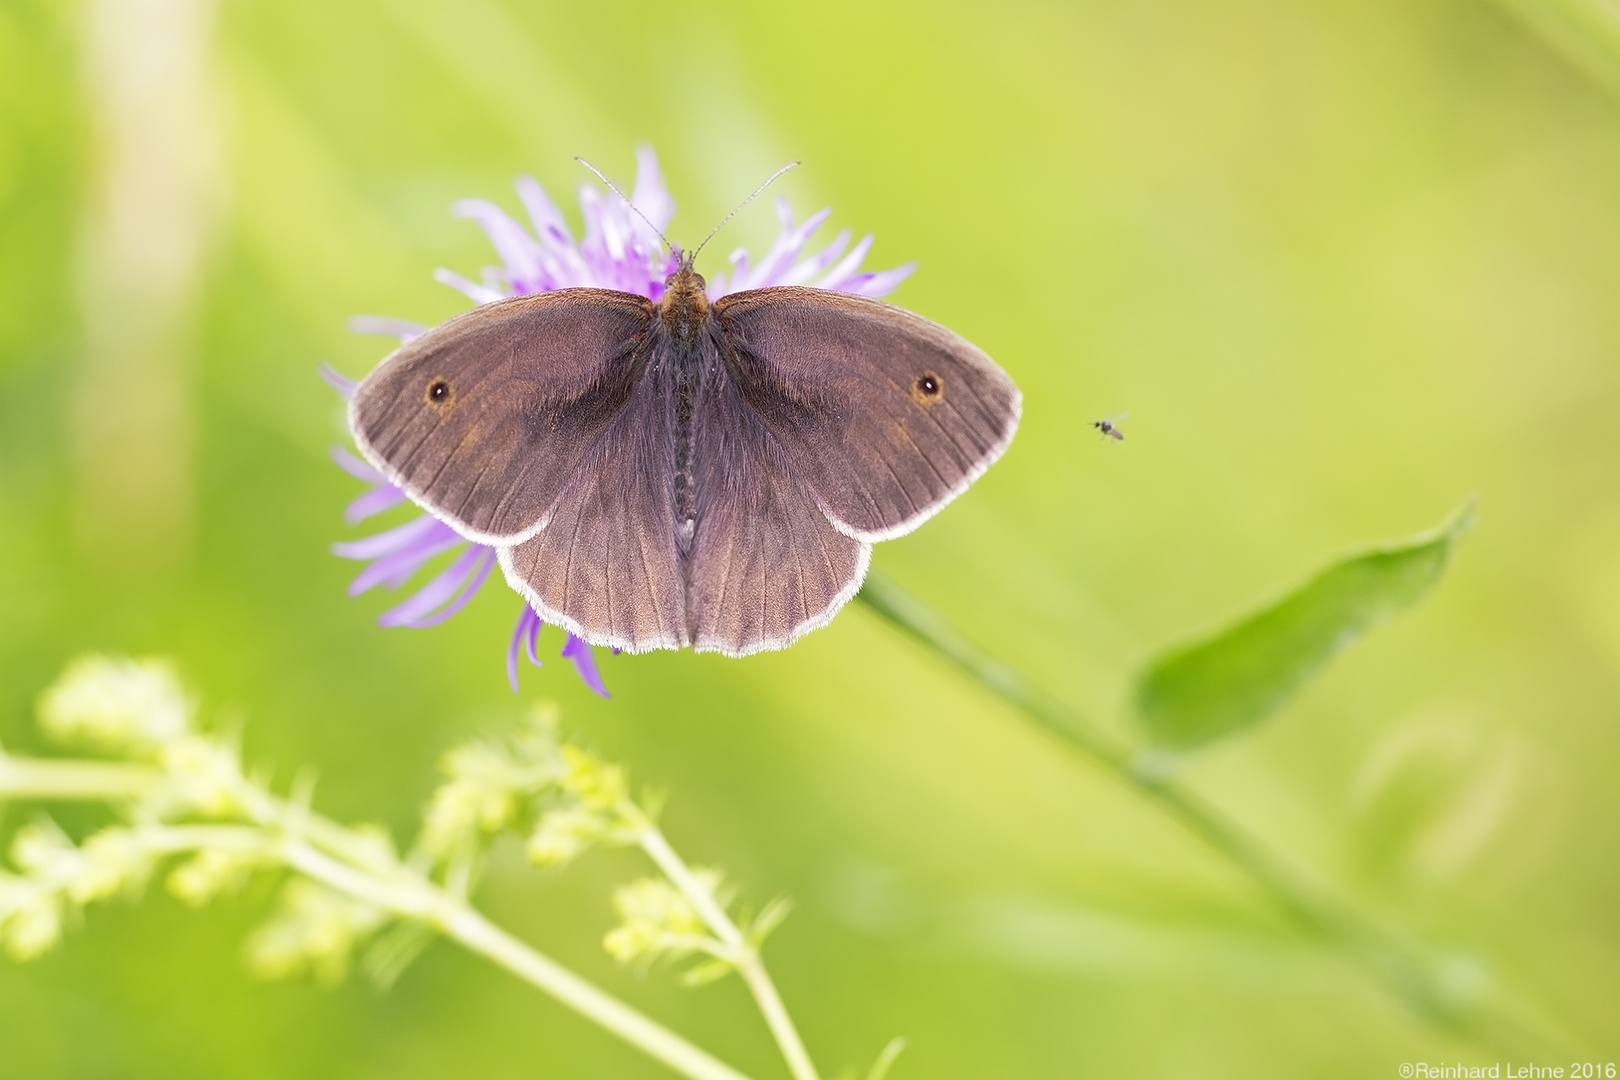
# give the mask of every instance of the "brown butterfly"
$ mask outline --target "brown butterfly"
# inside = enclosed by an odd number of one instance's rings
[[[784,646],[828,622],[862,584],[873,543],[907,534],[959,494],[1007,449],[1018,421],[1022,397],[1010,378],[976,346],[927,319],[874,299],[807,287],[761,287],[709,301],[691,256],[677,251],[678,265],[661,300],[605,289],[569,288],[495,301],[444,323],[398,349],[362,382],[350,402],[349,422],[363,455],[418,502],[470,540],[495,546],[506,578],[540,616],[591,642],[634,652],[685,647],[739,656]]]

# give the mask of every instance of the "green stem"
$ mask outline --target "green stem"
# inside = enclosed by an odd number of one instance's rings
[[[383,881],[303,843],[294,842],[284,846],[283,857],[290,866],[316,880],[397,915],[422,920],[471,951],[497,964],[691,1080],[749,1080],[746,1076],[556,962],[500,928],[463,901],[404,871],[397,881]]]
[[[1338,945],[1364,963],[1403,1000],[1428,1021],[1499,1044],[1546,1044],[1546,1036],[1532,1035],[1521,1019],[1496,1014],[1486,1026],[1483,1007],[1444,985],[1444,963],[1419,942],[1383,924],[1345,898],[1308,879],[1217,806],[1173,778],[1117,735],[1084,717],[1012,667],[972,644],[941,616],[886,577],[871,573],[858,596],[868,607],[1073,748],[1083,752],[1170,815],[1263,889],[1282,911],[1303,928]]]
[[[158,770],[144,766],[84,761],[61,761],[10,757],[0,752],[0,801],[21,799],[46,801],[98,799],[115,800],[138,796],[147,790],[163,776]]]
[[[698,877],[638,808],[628,802],[620,810],[638,824],[637,842],[670,881],[685,895],[714,934],[730,951],[738,971],[756,1002],[795,1080],[819,1080],[815,1067],[777,990],[764,965],[758,949],[747,938]]]

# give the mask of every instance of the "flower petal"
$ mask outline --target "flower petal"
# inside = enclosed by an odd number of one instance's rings
[[[452,214],[457,217],[474,219],[485,231],[506,269],[509,278],[514,281],[533,281],[540,276],[542,252],[539,245],[520,224],[491,202],[481,199],[464,199],[452,204]]]
[[[570,633],[561,655],[572,662],[578,675],[587,686],[600,697],[607,698],[612,697],[606,690],[597,670],[591,646],[582,639]]]
[[[916,262],[911,262],[886,271],[862,273],[845,285],[845,291],[851,292],[870,297],[881,297],[889,294],[906,278],[916,270]]]
[[[574,239],[562,214],[551,201],[541,185],[533,177],[523,176],[517,179],[515,186],[520,199],[529,215],[539,243],[542,247],[553,246],[561,248],[573,248]]]
[[[494,549],[483,545],[471,545],[444,570],[404,602],[381,615],[377,621],[384,626],[408,626],[421,628],[441,622],[458,612],[483,583],[494,563]]]
[[[815,283],[815,287],[834,290],[841,290],[844,282],[853,277],[872,246],[874,239],[873,234],[867,234],[825,277]]]
[[[495,289],[471,281],[447,269],[441,268],[435,270],[433,274],[434,279],[459,291],[480,305],[504,298],[505,294]]]
[[[351,333],[398,338],[403,345],[425,333],[428,328],[420,324],[401,319],[382,316],[357,315],[350,318],[348,325]]]
[[[458,540],[449,540],[439,544],[422,546],[381,558],[367,566],[349,586],[348,593],[351,597],[357,596],[380,584],[396,587],[402,586],[430,559],[457,546]]]
[[[637,166],[637,175],[630,202],[660,231],[665,230],[674,213],[675,204],[664,184],[657,158],[651,147],[643,145],[636,150]],[[657,246],[662,238],[648,234],[643,237],[647,243]],[[646,229],[646,223],[640,223],[642,229]]]
[[[509,645],[507,657],[507,669],[510,685],[514,693],[519,692],[518,677],[518,659],[521,646],[534,666],[540,667],[544,666],[535,654],[535,647],[538,634],[544,624],[537,613],[526,603],[516,623]]]
[[[536,654],[539,631],[545,626],[538,613],[532,613],[533,617],[530,631],[524,642],[526,654],[531,664],[537,667],[544,667],[543,663]]]
[[[813,256],[800,261],[783,274],[780,284],[795,285],[807,283],[836,261],[847,246],[852,235],[850,231],[846,229],[840,232],[829,245]]]
[[[793,225],[793,215],[786,198],[779,198],[777,206],[782,231],[770,250],[749,275],[746,286],[736,280],[735,288],[755,288],[786,284],[784,276],[808,239],[831,214],[831,208],[825,208],[797,227]]]
[[[342,446],[333,446],[330,451],[330,456],[334,463],[351,476],[369,484],[384,484],[389,483],[380,471]]]
[[[403,490],[388,484],[384,484],[367,491],[350,502],[344,512],[344,519],[351,524],[355,524],[385,511],[406,500],[407,496]]]
[[[344,558],[359,560],[369,560],[400,551],[412,545],[438,538],[443,533],[455,534],[447,526],[428,515],[423,515],[413,520],[379,534],[353,541],[334,544],[332,548],[334,554]]]
[[[342,375],[328,365],[324,363],[317,366],[317,371],[322,380],[334,389],[346,400],[352,397],[358,385],[358,380],[354,380]]]

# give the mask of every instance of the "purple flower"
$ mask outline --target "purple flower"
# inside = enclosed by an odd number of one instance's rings
[[[434,277],[481,304],[516,295],[580,286],[614,288],[658,300],[677,262],[647,222],[664,230],[675,210],[652,151],[644,146],[637,151],[637,178],[629,198],[646,221],[616,196],[584,184],[579,196],[585,235],[577,241],[558,209],[535,180],[522,176],[515,185],[530,224],[524,225],[491,202],[477,199],[460,200],[451,208],[455,215],[475,220],[487,233],[501,264],[485,268],[476,282],[444,268]],[[497,559],[494,547],[470,542],[433,516],[424,514],[382,533],[334,546],[335,554],[367,563],[348,591],[354,597],[377,585],[403,586],[437,556],[457,552],[451,562],[401,603],[379,616],[382,626],[426,627],[442,622],[459,612],[484,585]],[[711,300],[739,290],[780,285],[805,285],[876,297],[886,295],[914,270],[914,263],[877,273],[860,269],[874,239],[870,234],[850,248],[851,232],[844,230],[814,255],[803,254],[810,239],[831,214],[828,208],[797,224],[786,198],[776,199],[781,230],[775,243],[756,264],[741,247],[729,256],[730,269],[711,276],[708,291]],[[351,525],[393,508],[408,497],[374,468],[345,449],[335,448],[332,455],[339,467],[369,486],[344,511]],[[538,667],[536,647],[542,620],[525,604],[509,642],[506,670],[515,693],[520,652]],[[597,694],[607,697],[590,644],[570,633],[560,655],[570,660],[581,680]],[[426,328],[403,320],[363,316],[350,321],[355,332],[395,337],[407,343]],[[326,368],[322,376],[347,398],[357,384]]]

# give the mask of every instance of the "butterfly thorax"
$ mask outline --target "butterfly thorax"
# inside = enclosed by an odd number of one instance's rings
[[[658,306],[658,317],[674,348],[672,369],[668,374],[674,414],[674,498],[678,544],[684,555],[694,536],[697,512],[693,450],[694,411],[701,379],[700,344],[706,332],[710,310],[704,279],[694,271],[688,258],[683,256],[676,272],[666,280],[666,291]]]

